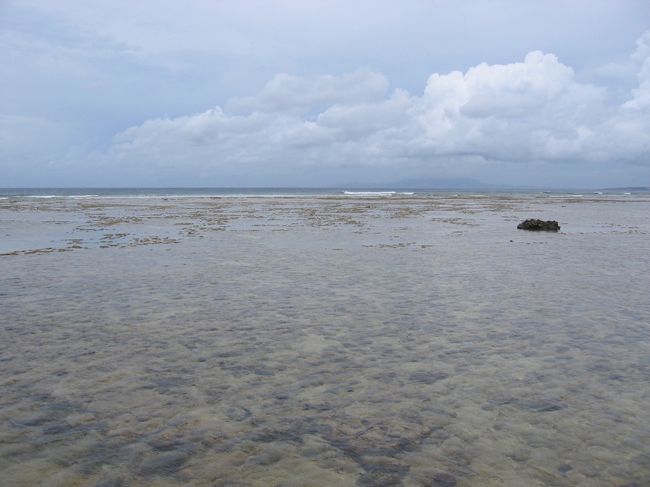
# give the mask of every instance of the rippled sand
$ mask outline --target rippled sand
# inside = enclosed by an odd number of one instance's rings
[[[650,200],[642,198],[442,197],[413,198],[69,199],[0,201],[0,482],[9,486],[390,486],[650,486]],[[517,222],[529,217],[559,220],[563,230],[557,234],[516,231]]]

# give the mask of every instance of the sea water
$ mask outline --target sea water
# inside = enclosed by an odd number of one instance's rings
[[[88,190],[81,194],[6,195],[0,202],[0,477],[1,485],[288,486],[358,485],[451,486],[605,486],[646,485],[650,480],[650,219],[650,199],[640,194],[550,198],[549,194],[481,194],[347,195],[335,192],[269,198],[180,194],[104,195]],[[559,220],[560,233],[533,233],[515,229],[527,217]]]

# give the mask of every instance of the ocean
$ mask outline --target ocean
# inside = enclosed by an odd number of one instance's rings
[[[643,187],[633,188],[612,188],[596,190],[592,189],[524,188],[419,188],[380,186],[378,187],[355,187],[321,188],[271,187],[267,188],[255,187],[232,187],[216,188],[212,187],[142,188],[0,188],[0,198],[30,197],[37,198],[71,197],[82,198],[149,197],[258,197],[299,196],[354,195],[417,195],[421,196],[441,194],[526,194],[567,195],[598,194],[617,195],[646,194],[650,192],[650,188]]]
[[[493,486],[514,485],[601,486],[646,485],[650,480],[650,207],[650,195],[632,190],[524,192],[423,191],[391,188],[315,190],[198,189],[0,190],[0,391],[0,482],[4,485],[189,486]],[[517,224],[528,217],[559,221],[558,233],[517,231]]]

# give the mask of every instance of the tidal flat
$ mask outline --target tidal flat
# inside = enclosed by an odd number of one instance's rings
[[[21,486],[449,486],[628,486],[650,486],[650,197],[507,195],[394,195],[389,197],[197,198],[8,198],[0,202],[0,485]],[[559,220],[560,233],[528,232],[515,228],[526,217]]]

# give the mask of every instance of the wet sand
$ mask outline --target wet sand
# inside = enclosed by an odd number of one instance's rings
[[[438,196],[425,197],[10,199],[0,201],[0,484],[10,486],[390,486],[650,486],[650,198],[634,197]],[[557,219],[563,228],[559,234],[515,230],[524,218]]]

